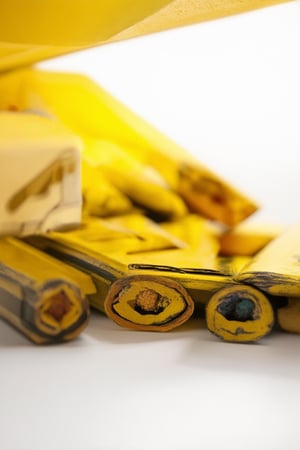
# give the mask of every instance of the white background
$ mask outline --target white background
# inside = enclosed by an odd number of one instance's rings
[[[134,332],[122,329],[97,313],[93,313],[90,324],[80,339],[68,344],[41,348],[33,345],[4,323],[0,322],[0,449],[7,450],[240,450],[254,449],[300,450],[300,337],[277,332],[254,345],[224,344],[206,331],[203,321],[194,319],[177,330],[166,334]],[[90,50],[45,63],[44,67],[85,73],[93,78],[164,132],[199,156],[203,161],[257,200],[263,207],[254,219],[293,224],[299,220],[300,119],[300,5],[298,1],[247,14]]]

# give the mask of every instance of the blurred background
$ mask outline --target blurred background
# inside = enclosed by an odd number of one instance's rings
[[[296,1],[232,17],[95,48],[49,61],[39,65],[48,69],[81,72],[91,77],[135,111],[197,156],[205,163],[256,200],[261,206],[261,210],[250,220],[257,220],[287,224],[299,221],[300,209],[298,202],[300,187],[298,176],[300,169],[300,131],[299,127],[300,111],[300,66],[299,62],[300,46],[300,2]]]

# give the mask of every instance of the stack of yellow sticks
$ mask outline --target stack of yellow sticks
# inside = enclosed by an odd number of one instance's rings
[[[0,160],[10,165],[14,155],[18,155],[17,170],[12,175],[8,170],[2,179],[2,217],[0,221],[0,291],[0,315],[36,343],[61,342],[78,336],[87,324],[90,306],[99,310],[121,326],[136,330],[171,331],[188,320],[198,305],[205,305],[207,328],[225,341],[246,342],[255,341],[270,333],[276,322],[283,330],[300,333],[300,283],[300,228],[283,229],[274,225],[251,225],[247,220],[258,208],[254,201],[204,165],[187,151],[146,122],[90,79],[78,74],[47,72],[26,66],[34,61],[94,45],[215,18],[281,2],[279,1],[189,1],[185,0],[141,2],[133,11],[126,2],[114,1],[109,6],[90,0],[88,15],[80,16],[87,3],[79,1],[74,9],[65,0],[58,9],[48,1],[42,12],[27,3],[24,11],[14,15],[11,3],[4,1],[0,37]],[[61,21],[61,11],[68,10],[78,27],[67,33]],[[39,27],[24,28],[21,21],[29,10],[31,24],[39,22]],[[56,33],[48,27],[51,19],[57,19]],[[123,15],[125,7],[129,8],[129,14]]]

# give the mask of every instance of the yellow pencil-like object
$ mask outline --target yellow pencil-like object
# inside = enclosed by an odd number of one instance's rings
[[[95,289],[92,281],[89,277],[34,248],[14,238],[0,238],[0,316],[35,343],[39,344],[48,343],[53,343],[71,340],[78,336],[86,326],[89,315],[89,308],[86,296],[92,293]]]
[[[300,299],[300,226],[296,225],[289,228],[272,241],[247,264],[238,276],[239,281],[249,283],[270,295],[274,296],[274,299],[283,297],[287,299],[286,305],[282,306],[278,300],[277,316],[280,327],[286,331],[300,333]]]
[[[91,276],[96,287],[96,292],[89,296],[91,306],[105,313],[117,323],[137,330],[166,331],[179,325],[190,317],[194,308],[194,303],[184,287],[167,276],[162,276],[158,273],[150,274],[146,271],[130,269],[130,261],[135,259],[135,255],[141,255],[145,262],[144,253],[150,250],[159,251],[163,249],[173,247],[178,240],[171,236],[148,219],[138,216],[129,218],[121,218],[118,224],[115,218],[110,221],[98,220],[87,221],[80,229],[58,233],[50,233],[46,236],[33,236],[28,239],[30,243],[85,272]],[[125,228],[125,223],[134,222],[130,228]]]
[[[289,228],[273,240],[248,263],[238,275],[237,280],[254,286],[270,295],[275,296],[289,297],[296,298],[300,297],[300,226],[296,225]]]
[[[250,286],[244,285],[237,285],[224,288],[216,292],[209,301],[206,307],[206,320],[208,329],[217,336],[226,341],[235,342],[249,342],[256,341],[270,333],[274,324],[274,312],[271,304],[267,297],[258,290]]]
[[[284,305],[280,306],[277,310],[277,318],[279,326],[284,331],[292,333],[300,334],[300,298],[287,298]]]
[[[174,236],[150,220],[137,214],[105,220],[89,220],[78,230],[51,233],[44,237],[31,237],[31,241],[40,248],[90,274],[97,288],[97,294],[90,296],[91,305],[104,312],[120,325],[139,330],[167,331],[179,325],[189,318],[193,311],[195,304],[204,305],[213,294],[224,288],[236,287],[235,275],[248,260],[248,258],[217,258],[218,245],[213,245],[213,238],[208,233],[202,221],[193,217],[176,224],[164,224],[164,228],[172,228]],[[189,231],[190,242],[185,242],[180,239],[183,223]],[[195,229],[202,232],[203,236],[196,237]],[[210,246],[207,245],[205,235],[211,239]]]

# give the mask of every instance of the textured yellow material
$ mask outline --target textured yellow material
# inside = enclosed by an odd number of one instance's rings
[[[263,291],[274,296],[295,297],[300,298],[300,226],[296,225],[287,229],[286,231],[273,240],[248,263],[237,277],[238,281],[247,283],[257,287]]]
[[[256,206],[253,202],[205,167],[185,150],[144,121],[89,79],[78,75],[45,72],[32,70],[23,70],[0,77],[0,108],[4,109],[12,107],[19,109],[31,109],[45,111],[56,117],[65,125],[85,140],[105,140],[116,144],[132,158],[136,160],[135,164],[122,162],[119,167],[109,166],[110,176],[120,183],[118,187],[123,189],[129,183],[131,194],[136,191],[127,171],[131,168],[134,176],[138,173],[138,167],[144,166],[143,174],[149,174],[148,167],[154,168],[166,184],[166,192],[171,189],[178,193],[192,210],[207,217],[229,225],[236,225],[256,210]],[[148,196],[154,183],[148,183],[144,191]],[[120,150],[111,145],[108,151],[120,154]],[[123,168],[123,180],[119,176]],[[99,154],[106,150],[100,147]],[[164,204],[163,196],[160,203]],[[177,206],[181,211],[182,207]],[[169,198],[169,203],[173,204]]]
[[[0,70],[7,70],[58,55],[71,52],[88,47],[98,45],[158,31],[213,19],[279,3],[283,3],[288,0],[149,0],[140,0],[134,3],[130,0],[67,0],[45,0],[41,2],[34,0],[1,0],[0,30]]]
[[[104,304],[106,314],[120,325],[130,328],[149,331],[167,331],[180,325],[186,321],[191,315],[194,309],[194,304],[184,287],[173,280],[165,277],[159,277],[143,275],[137,276],[125,277],[115,282],[109,292]]]
[[[135,237],[142,241],[136,250],[130,248],[124,248],[125,252],[130,253],[138,252],[140,247],[142,246],[142,251],[148,251],[163,250],[171,248],[187,248],[187,242],[183,237],[179,238],[173,233],[171,233],[159,224],[141,214],[142,213],[134,213],[111,218],[106,221],[107,224],[119,227],[128,233],[129,230]],[[214,254],[218,253],[215,246],[214,250]],[[176,222],[171,222],[175,224]]]
[[[283,226],[271,224],[261,224],[244,222],[220,235],[219,242],[220,240],[220,254],[228,256],[252,256],[265,247],[270,242],[281,234],[284,230]]]
[[[184,288],[175,281],[163,276],[149,274],[142,271],[130,271],[126,259],[126,250],[132,253],[133,261],[135,253],[147,255],[147,249],[161,250],[175,246],[174,241],[178,241],[172,236],[168,237],[167,233],[148,220],[139,224],[138,217],[134,228],[140,228],[138,233],[122,226],[122,217],[119,225],[114,219],[112,223],[107,222],[106,232],[104,228],[107,221],[93,220],[79,229],[62,233],[55,232],[48,234],[44,240],[40,237],[31,237],[30,242],[42,249],[71,264],[90,274],[97,289],[97,293],[90,296],[91,305],[106,313],[119,324],[140,330],[166,331],[179,325],[189,318],[193,311],[194,303]],[[155,300],[154,304],[145,307],[145,301],[151,303],[149,297]],[[150,225],[147,230],[147,221]]]
[[[290,0],[200,0],[175,0],[170,2],[164,7],[153,14],[147,17],[143,20],[116,35],[112,40],[121,40],[169,29],[210,20],[244,12],[273,5],[280,3],[284,3]]]
[[[175,236],[182,241],[186,243],[191,252],[198,252],[199,255],[203,254],[207,255],[211,254],[214,258],[219,252],[220,245],[218,233],[214,226],[209,221],[198,215],[190,214],[176,220],[161,223],[160,226],[171,234]]]
[[[6,320],[29,338],[36,343],[45,343],[65,341],[75,338],[86,326],[89,313],[86,297],[97,291],[90,277],[65,264],[14,238],[1,238],[0,243],[0,260],[1,264],[0,281],[0,316]]]
[[[287,304],[282,307],[278,309],[277,314],[278,323],[281,329],[288,332],[300,334],[300,298],[287,298]]]
[[[125,195],[112,184],[108,180],[98,169],[93,166],[83,157],[82,166],[82,183],[83,205],[83,211],[84,215],[93,215],[103,217],[127,213],[135,208],[129,198]]]
[[[271,331],[274,323],[274,315],[272,306],[264,294],[250,286],[239,285],[222,289],[212,296],[206,307],[206,320],[208,329],[216,335],[226,341],[239,342],[248,342],[255,341],[263,337]]]
[[[173,230],[176,223],[177,229],[194,228],[194,229],[202,223],[201,217],[197,222],[196,217],[188,216],[179,221],[172,223],[173,233],[169,231],[164,227],[137,213],[109,219],[105,222],[110,226],[112,224],[118,226],[126,232],[123,239],[98,243],[97,241],[96,248],[103,254],[114,258],[118,261],[126,266],[137,265],[138,263],[156,266],[175,267],[187,267],[195,269],[200,267],[215,268],[215,259],[218,253],[219,246],[215,237],[202,227],[198,227],[198,242],[195,246],[196,235],[194,238],[193,245],[181,234],[180,238]],[[129,231],[133,234],[128,235]]]
[[[0,186],[0,234],[27,234],[46,230],[68,224],[80,224],[81,214],[80,159],[81,141],[58,122],[47,117],[42,117],[35,114],[0,111],[0,165],[1,169]]]
[[[172,217],[181,216],[187,213],[187,208],[181,198],[169,188],[166,182],[153,167],[144,165],[126,152],[119,146],[109,141],[91,140],[86,140],[84,148],[84,157],[97,171],[100,175],[105,177],[112,185],[142,208],[149,210],[166,217]]]
[[[45,239],[39,238],[32,238],[31,242],[54,255],[85,271],[91,275],[98,290],[97,294],[90,297],[91,305],[103,311],[119,324],[137,329],[144,329],[165,331],[181,324],[192,314],[194,304],[184,287],[186,282],[187,287],[209,289],[216,286],[223,287],[226,282],[232,283],[230,276],[224,278],[223,274],[216,271],[217,279],[201,274],[205,281],[193,273],[198,271],[200,260],[204,261],[203,266],[208,268],[217,252],[217,246],[214,247],[215,253],[209,248],[206,254],[197,247],[193,255],[186,243],[169,233],[158,225],[145,217],[136,214],[107,220],[88,220],[79,229],[62,233],[56,232],[48,234]],[[150,298],[155,299],[153,310],[144,311],[144,302],[151,302]],[[186,264],[189,269],[181,270]],[[156,266],[158,257],[160,265]],[[118,292],[122,292],[121,300]]]
[[[55,336],[65,330],[68,330],[75,323],[76,323],[82,314],[82,305],[80,299],[78,299],[74,291],[67,286],[59,286],[52,289],[48,289],[47,293],[43,295],[37,305],[36,318],[36,325],[41,331]]]
[[[218,246],[208,232],[201,219],[193,216],[182,219],[181,227],[176,226],[176,232],[168,234],[167,230],[146,218],[138,214],[102,220],[89,219],[77,230],[61,232],[52,232],[43,237],[32,237],[29,241],[39,248],[88,273],[92,278],[97,288],[97,292],[89,297],[92,306],[107,313],[118,324],[140,330],[167,331],[184,322],[192,314],[194,303],[204,304],[215,291],[236,285],[234,278],[249,259],[244,257],[234,258],[216,258]],[[189,228],[193,235],[190,242],[182,240],[177,233],[178,229],[182,233],[183,224],[190,221]],[[210,246],[204,245],[207,237],[212,240]],[[197,227],[203,235],[196,236],[195,231]]]

